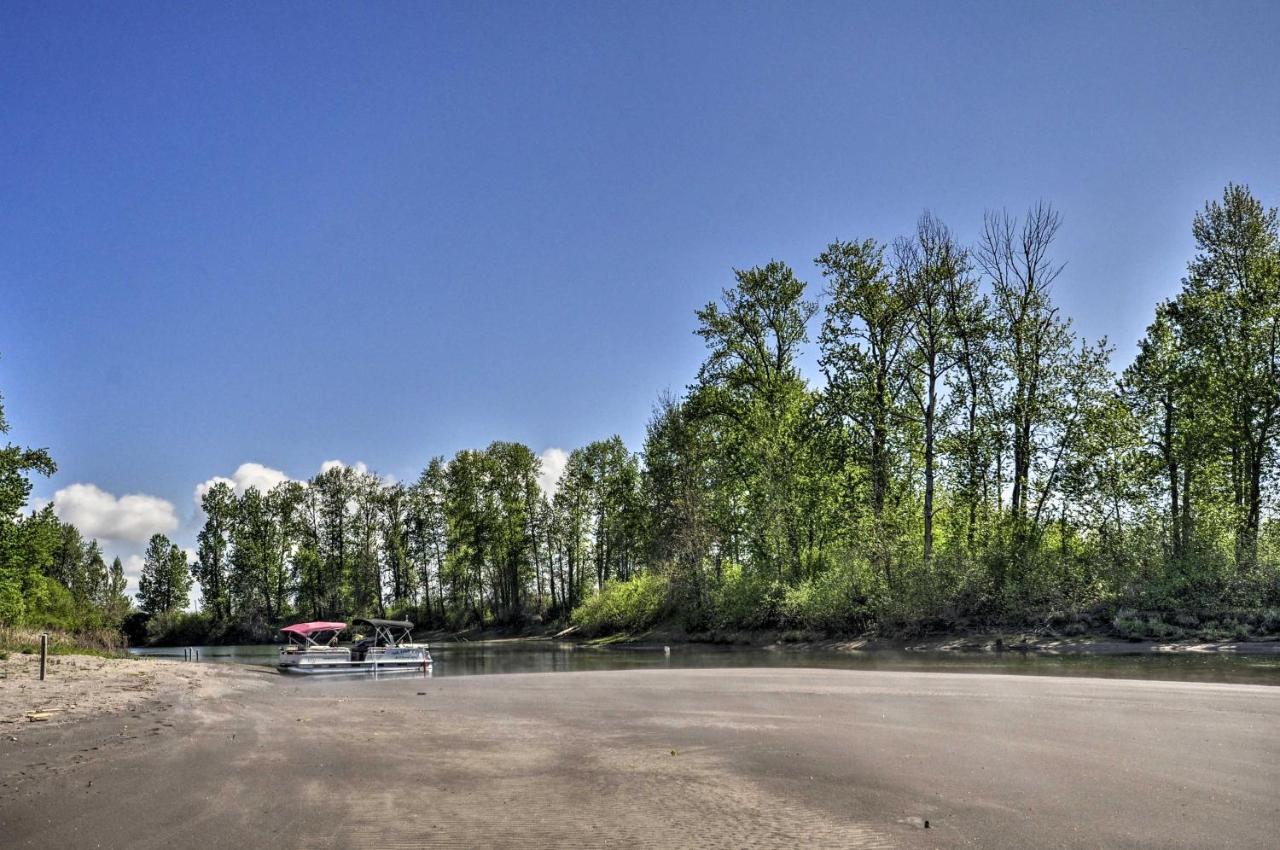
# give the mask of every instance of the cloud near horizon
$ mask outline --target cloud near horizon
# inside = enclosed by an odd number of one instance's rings
[[[370,470],[366,463],[362,461],[358,461],[353,464],[348,464],[340,459],[332,459],[322,463],[320,471],[322,474],[336,468],[349,468],[361,475],[368,474]],[[379,478],[383,485],[389,486],[398,483],[398,479],[393,474],[384,474],[379,476]]]
[[[136,595],[139,585],[139,578],[144,564],[144,560],[142,556],[137,554],[132,554],[122,559],[123,572],[126,579],[126,592],[131,595]]]
[[[76,483],[57,491],[53,498],[54,511],[58,518],[77,527],[84,536],[103,540],[142,543],[157,533],[170,533],[179,527],[179,520],[173,504],[164,499],[144,494],[129,494],[117,497],[92,484]]]
[[[543,493],[549,499],[554,497],[562,474],[567,463],[569,455],[563,448],[551,447],[542,451],[539,455],[541,466],[538,479]]]
[[[349,467],[358,473],[362,474],[368,471],[366,464],[358,461],[354,464],[348,464],[341,460],[337,459],[323,461],[320,470],[322,474],[336,468],[345,468]]]
[[[281,483],[297,480],[306,485],[305,481],[293,478],[283,471],[255,462],[245,462],[240,465],[231,476],[214,476],[196,485],[193,492],[193,499],[197,509],[196,518],[201,517],[200,507],[203,496],[216,484],[224,483],[232,487],[236,494],[242,496],[251,486],[264,494]],[[336,468],[350,468],[361,474],[369,473],[369,467],[360,460],[351,465],[337,459],[323,461],[318,472],[324,473]],[[384,484],[394,484],[397,480],[393,475],[384,475],[380,477]]]
[[[215,484],[225,483],[231,486],[238,495],[243,495],[251,486],[264,494],[281,483],[291,480],[287,474],[280,470],[268,467],[258,462],[245,462],[240,465],[230,477],[215,476],[195,486],[193,497],[198,509],[204,496]]]

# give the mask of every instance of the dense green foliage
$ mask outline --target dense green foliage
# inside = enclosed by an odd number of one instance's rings
[[[629,580],[607,580],[599,591],[585,600],[574,612],[574,619],[589,633],[615,632],[628,633],[642,631],[656,624],[664,613],[668,602],[668,587],[664,576],[655,570],[638,574]]]
[[[1125,635],[1166,636],[1200,629],[1235,634],[1270,628],[1280,603],[1280,525],[1271,511],[1280,420],[1280,237],[1277,214],[1233,184],[1193,218],[1197,250],[1177,296],[1159,306],[1134,362],[1116,376],[1107,342],[1082,340],[1054,303],[1051,289],[1063,266],[1052,254],[1060,217],[1044,204],[1019,217],[989,213],[974,246],[960,245],[944,224],[926,213],[913,233],[884,244],[870,238],[833,241],[815,262],[826,288],[818,295],[780,261],[736,272],[732,287],[695,314],[707,357],[685,393],[660,397],[638,456],[615,437],[574,450],[551,493],[540,487],[541,460],[524,445],[500,442],[433,460],[413,483],[389,483],[366,471],[336,465],[307,482],[286,482],[265,493],[218,483],[205,493],[194,575],[202,587],[203,611],[183,615],[185,558],[165,539],[152,540],[140,602],[156,618],[151,631],[259,635],[285,619],[400,614],[439,627],[574,620],[589,631],[635,631],[669,617],[690,630],[777,629],[841,633],[916,625],[1091,624],[1100,618]],[[9,447],[3,455],[0,620],[23,620],[57,608],[57,592],[110,609],[94,545],[78,548],[47,510],[14,520],[29,491],[24,474],[53,468],[45,454]],[[816,355],[821,379],[815,387],[800,371],[805,354]]]
[[[140,609],[148,615],[155,616],[184,609],[188,604],[192,578],[185,554],[163,534],[156,534],[151,537],[145,553],[137,597]]]
[[[359,615],[412,614],[420,623],[444,626],[523,622],[546,615],[563,618],[592,591],[614,578],[629,579],[640,567],[642,531],[641,476],[638,459],[615,437],[572,452],[554,497],[548,498],[539,485],[540,459],[524,445],[498,442],[483,450],[463,450],[449,460],[434,458],[414,484],[387,483],[371,472],[334,465],[305,484],[286,482],[263,494],[252,488],[239,495],[227,484],[215,484],[203,496],[204,525],[192,571],[202,584],[204,612],[215,632],[255,633],[285,617],[329,618]]]

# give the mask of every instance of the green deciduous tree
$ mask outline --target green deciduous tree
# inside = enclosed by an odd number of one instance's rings
[[[893,554],[899,539],[899,525],[893,514],[895,496],[901,489],[907,446],[902,424],[906,420],[907,384],[912,379],[906,360],[911,307],[886,264],[883,247],[872,239],[859,242],[833,242],[816,261],[828,283],[828,299],[820,339],[820,363],[826,383],[822,405],[830,424],[841,431],[843,450],[839,473],[845,482],[845,512],[851,525],[856,523],[869,542],[870,558],[889,585],[894,583]],[[864,503],[869,509],[868,523],[857,523]]]
[[[221,480],[208,489],[201,497],[201,507],[205,520],[197,541],[197,559],[192,568],[195,579],[200,582],[203,608],[211,615],[215,623],[229,622],[233,614],[230,582],[231,550],[238,505],[232,485]]]
[[[192,579],[184,552],[164,534],[156,534],[151,537],[145,552],[139,583],[138,601],[140,609],[149,615],[164,614],[184,609],[188,602]]]
[[[1189,266],[1182,293],[1170,309],[1201,378],[1196,384],[1205,408],[1219,412],[1223,420],[1215,441],[1227,465],[1235,523],[1237,564],[1246,569],[1256,564],[1258,536],[1263,512],[1264,485],[1280,431],[1280,233],[1277,228],[1277,210],[1265,208],[1245,186],[1228,185],[1221,201],[1210,202],[1194,219],[1193,230],[1198,253]]]

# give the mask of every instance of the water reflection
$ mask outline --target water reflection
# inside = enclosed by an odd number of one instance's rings
[[[853,653],[782,648],[717,647],[701,645],[673,646],[666,653],[663,646],[590,647],[572,643],[540,640],[432,644],[432,677],[513,673],[618,670],[652,668],[787,667],[1000,673],[1026,675],[1079,676],[1280,685],[1280,656],[1254,656],[1217,653],[1191,653],[1121,656],[1059,656],[941,652],[878,651]],[[201,661],[274,665],[278,648],[272,645],[199,647]],[[183,648],[135,649],[135,654],[183,659]]]

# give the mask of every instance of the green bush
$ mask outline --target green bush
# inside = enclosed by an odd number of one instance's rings
[[[783,620],[788,626],[830,634],[845,634],[859,632],[866,628],[870,620],[870,613],[852,570],[833,568],[818,576],[786,589],[782,605]]]
[[[714,627],[720,629],[759,629],[779,626],[782,622],[782,612],[786,588],[778,579],[762,579],[747,571],[737,564],[729,564],[722,569],[720,579],[711,592],[712,619]]]
[[[21,587],[15,583],[3,581],[4,576],[0,575],[0,623],[17,623],[22,622],[25,612],[25,603],[22,592]]]
[[[203,613],[179,611],[171,611],[150,616],[145,625],[147,645],[158,646],[202,645],[208,642],[211,628],[209,617]]]
[[[588,634],[643,631],[656,623],[667,609],[669,584],[666,576],[654,571],[639,574],[626,581],[608,580],[599,592],[586,600],[573,611],[572,621]]]
[[[70,590],[51,578],[38,575],[33,577],[24,595],[20,589],[10,585],[0,584],[0,623],[37,630],[73,633],[90,632],[112,625],[99,607],[74,596]]]

